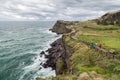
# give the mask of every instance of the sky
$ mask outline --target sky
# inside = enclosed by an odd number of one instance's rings
[[[101,16],[107,12],[112,11],[120,10],[120,0],[0,0],[0,21],[33,21],[46,21],[63,20],[76,20],[83,21],[89,19],[93,19]]]

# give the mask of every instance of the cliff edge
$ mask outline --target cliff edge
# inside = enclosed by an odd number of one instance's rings
[[[55,24],[52,29],[49,30],[58,34],[64,34],[72,32],[71,31],[71,29],[69,29],[70,25],[73,25],[75,22],[76,21],[70,21],[58,20]],[[77,20],[76,22],[77,23]]]
[[[48,55],[46,55],[46,58],[48,58],[47,62],[44,65],[44,67],[52,67],[56,72],[57,75],[58,76],[47,79],[48,78],[44,79],[37,78],[37,80],[119,80],[120,78],[120,64],[114,60],[114,58],[107,57],[108,54],[104,54],[94,48],[93,47],[93,46],[85,44],[86,43],[95,43],[99,44],[95,46],[97,46],[100,44],[102,44],[102,48],[109,52],[119,59],[120,59],[120,51],[119,53],[120,47],[120,27],[119,23],[120,19],[120,15],[119,11],[116,12],[108,13],[102,16],[102,17],[95,20],[91,20],[82,22],[76,22],[78,23],[71,21],[57,21],[51,30],[51,31],[56,33],[59,34],[63,34],[61,38],[58,39],[51,44],[51,48],[50,48],[45,52],[48,52]],[[74,37],[75,39],[71,38]]]
[[[119,24],[120,26],[120,9],[119,11],[111,12],[109,12],[104,15],[98,19],[97,18],[97,22],[98,24],[111,25]]]
[[[44,67],[52,67],[53,70],[56,70],[56,74],[59,75],[67,72],[69,68],[70,64],[70,60],[69,59],[71,55],[73,52],[72,48],[71,48],[65,44],[65,42],[63,38],[64,38],[63,35],[62,37],[58,39],[51,44],[51,48],[50,48],[45,52],[48,52],[48,55],[46,55],[46,59],[47,57],[48,59],[46,63],[45,65],[44,63]]]

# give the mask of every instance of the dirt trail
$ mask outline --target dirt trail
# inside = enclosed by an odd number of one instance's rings
[[[120,58],[116,57],[117,56],[113,54],[104,49],[97,46],[94,46],[95,49],[101,53],[109,58],[114,60],[118,62],[119,64],[120,62]],[[81,42],[89,46],[91,46],[91,43],[86,42],[82,40],[78,40],[76,37],[76,34],[80,31],[78,30],[76,31],[71,33],[70,37],[72,37],[70,38],[78,42]]]

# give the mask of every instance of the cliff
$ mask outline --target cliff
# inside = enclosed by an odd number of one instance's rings
[[[49,48],[46,52],[50,53],[47,55],[46,54],[46,58],[48,58],[47,62],[46,63],[45,65],[44,63],[44,67],[52,67],[52,69],[56,70],[56,74],[59,75],[57,74],[62,74],[68,71],[70,63],[69,57],[70,57],[73,52],[71,48],[67,46],[66,45],[64,40],[63,37],[64,39],[63,35],[62,38],[58,39],[51,44],[51,48]]]
[[[49,30],[58,34],[64,34],[72,32],[71,31],[71,29],[69,29],[70,25],[72,25],[76,23],[78,23],[78,21],[68,21],[58,20],[55,24],[52,29]]]
[[[113,25],[118,24],[120,25],[120,11],[115,11],[117,12],[109,12],[104,15],[98,19],[97,20],[98,25],[99,24],[103,24],[108,25],[109,24]]]
[[[52,67],[56,72],[57,75],[58,76],[47,79],[47,78],[44,80],[119,80],[120,78],[120,69],[120,64],[113,58],[107,57],[107,54],[100,53],[102,52],[98,50],[97,50],[93,47],[90,44],[93,43],[98,43],[98,46],[101,42],[103,44],[102,48],[108,52],[112,52],[110,53],[119,59],[120,59],[120,56],[118,51],[117,53],[115,52],[120,50],[120,26],[118,25],[119,19],[119,11],[117,12],[109,13],[109,16],[108,13],[104,15],[100,18],[95,20],[91,20],[82,22],[77,22],[61,21],[57,21],[52,30],[52,31],[57,33],[58,34],[63,34],[63,36],[59,39],[55,41],[51,44],[51,48],[49,48],[46,52],[50,53],[45,57],[49,59],[48,60],[44,66],[45,67]],[[37,80],[43,80],[38,78]],[[114,23],[114,24],[111,23],[115,22]],[[88,44],[85,43],[90,43]],[[113,17],[114,15],[114,19]]]

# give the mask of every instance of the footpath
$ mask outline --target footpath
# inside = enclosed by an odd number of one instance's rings
[[[104,49],[99,47],[97,45],[92,47],[97,50],[97,51],[101,53],[107,57],[114,60],[119,63],[120,63],[120,58],[119,58],[114,54],[113,54],[108,51]],[[81,40],[79,40],[75,37],[77,32],[79,32],[79,30],[76,31],[71,33],[70,37],[72,37],[70,38],[78,42],[81,42],[89,46],[91,46],[91,43]]]

